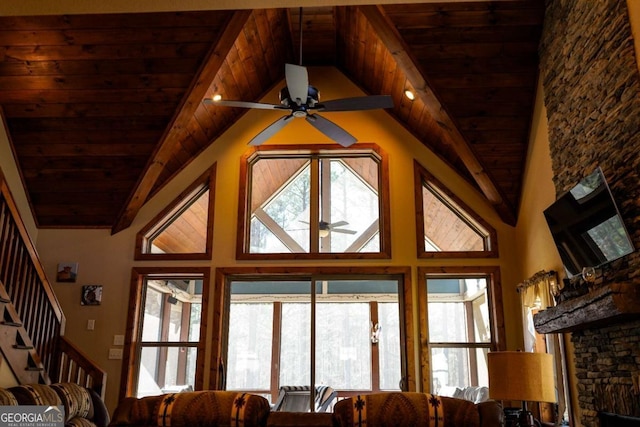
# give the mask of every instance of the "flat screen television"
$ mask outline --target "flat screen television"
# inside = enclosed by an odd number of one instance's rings
[[[584,178],[570,190],[561,196],[543,212],[567,273],[570,278],[581,273],[583,268],[588,267],[596,268],[620,258],[635,250],[601,168],[597,168],[594,172]]]

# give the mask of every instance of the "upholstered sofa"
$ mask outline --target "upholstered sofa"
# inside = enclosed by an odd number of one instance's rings
[[[270,412],[269,400],[257,395],[227,391],[193,391],[138,398],[128,397],[121,401],[114,412],[110,426],[130,426],[143,427],[160,426],[183,427],[237,427],[265,426]]]
[[[504,425],[504,417],[501,405],[494,400],[475,404],[466,400],[409,392],[375,393],[343,399],[335,404],[334,413],[272,412],[268,401],[261,396],[227,391],[200,391],[169,394],[139,398],[127,398],[120,402],[114,413],[110,426],[132,426],[141,427],[160,426],[183,427],[233,427],[237,426],[250,427],[301,427],[305,426],[320,427],[425,427],[436,425],[440,427],[499,427]]]
[[[0,405],[5,406],[26,405],[49,406],[63,406],[65,413],[65,427],[106,427],[109,423],[109,415],[105,405],[99,395],[92,390],[73,383],[58,383],[49,385],[35,384],[21,385],[9,388],[0,388]]]

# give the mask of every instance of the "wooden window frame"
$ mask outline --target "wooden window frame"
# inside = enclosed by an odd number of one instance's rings
[[[305,260],[328,259],[391,259],[391,245],[388,156],[375,144],[358,143],[356,147],[347,148],[333,145],[277,145],[256,147],[248,151],[241,159],[240,168],[239,202],[238,211],[238,229],[236,245],[236,260]],[[319,157],[329,157],[333,153],[337,156],[356,156],[360,154],[373,155],[379,160],[378,193],[379,205],[378,220],[380,247],[380,252],[346,252],[342,253],[328,252],[318,252],[318,248],[314,246],[314,239],[310,241],[310,253],[252,253],[248,252],[250,229],[250,210],[249,206],[251,199],[250,164],[262,155],[288,155],[306,158]],[[317,236],[319,230],[317,224],[310,224],[310,233]],[[312,209],[318,209],[312,200]]]
[[[500,268],[496,266],[480,266],[474,267],[452,266],[450,267],[418,267],[418,274],[419,281],[418,290],[418,308],[419,314],[418,325],[420,342],[424,343],[419,350],[421,385],[423,391],[431,391],[431,350],[432,346],[429,339],[428,322],[428,298],[427,279],[461,277],[487,277],[487,296],[489,307],[489,319],[491,330],[491,341],[489,347],[489,351],[506,351],[506,337],[502,297],[502,288],[500,274]],[[479,348],[487,347],[466,343],[450,343],[446,347]]]
[[[193,276],[203,280],[200,328],[199,340],[194,344],[189,346],[197,348],[197,357],[194,390],[203,390],[204,382],[206,341],[207,325],[209,306],[210,267],[148,267],[144,268],[134,267],[131,274],[131,283],[129,295],[129,306],[123,355],[119,400],[136,395],[138,374],[141,354],[142,318],[144,316],[145,280],[151,276],[165,277],[170,276]],[[176,342],[170,342],[168,347],[175,346]]]
[[[230,285],[232,281],[240,279],[249,279],[272,280],[276,279],[299,280],[310,280],[314,277],[320,276],[324,278],[343,278],[348,277],[354,279],[360,277],[390,277],[397,279],[401,288],[398,292],[401,328],[400,333],[401,357],[401,365],[403,370],[402,387],[403,391],[416,391],[417,382],[414,370],[415,364],[414,349],[413,298],[411,282],[411,267],[288,267],[257,267],[237,268],[217,268],[215,274],[215,288],[213,306],[213,320],[212,327],[213,331],[209,378],[211,389],[224,390],[226,358],[227,332],[224,327],[228,322],[228,305],[230,301]],[[276,355],[276,350],[272,350],[272,356]],[[341,394],[349,396],[349,391]],[[372,378],[372,388],[375,382]]]
[[[214,164],[191,184],[189,187],[178,196],[164,209],[159,213],[143,228],[136,234],[136,240],[134,258],[136,260],[212,260],[212,246],[215,202],[216,164]],[[206,231],[205,252],[197,253],[165,253],[161,254],[149,253],[144,252],[145,248],[148,244],[148,236],[156,234],[164,228],[166,220],[180,214],[183,209],[191,205],[187,203],[197,194],[208,188],[209,194],[209,199],[207,209],[207,218]]]
[[[447,258],[497,258],[499,255],[497,233],[495,229],[431,174],[421,165],[414,159],[414,191],[415,197],[416,219],[417,256],[422,259]],[[462,212],[457,211],[450,206],[450,208],[462,220],[477,231],[480,232],[479,226],[485,229],[488,235],[484,238],[487,249],[480,251],[426,251],[425,244],[425,229],[424,224],[425,214],[423,206],[423,196],[422,192],[425,184],[433,188],[437,191],[453,201],[459,208]]]

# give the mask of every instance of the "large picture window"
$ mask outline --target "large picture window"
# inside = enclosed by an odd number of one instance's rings
[[[291,258],[364,257],[389,257],[388,198],[385,157],[377,149],[360,146],[356,149],[333,149],[329,148],[297,150],[282,150],[263,148],[253,153],[244,160],[242,178],[245,183],[244,209],[242,213],[244,222],[244,233],[238,236],[238,258]]]
[[[336,391],[339,398],[365,392],[408,389],[405,332],[406,316],[403,310],[406,295],[404,274],[333,275],[310,274],[306,277],[270,274],[258,279],[253,275],[231,275],[226,278],[223,293],[228,294],[228,318],[221,329],[228,331],[221,355],[225,378],[219,380],[229,390],[244,391],[264,395],[274,404],[282,387],[326,386]]]

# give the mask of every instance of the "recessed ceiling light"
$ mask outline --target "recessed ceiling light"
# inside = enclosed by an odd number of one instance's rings
[[[415,99],[415,95],[414,94],[411,90],[407,89],[404,93],[405,95],[408,99],[413,101]]]
[[[215,102],[217,102],[221,100],[222,98],[223,97],[219,94],[215,94],[214,96],[213,94],[212,100]]]

